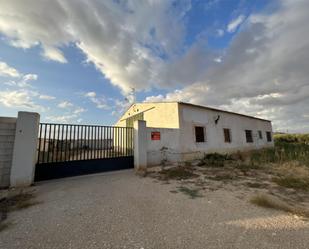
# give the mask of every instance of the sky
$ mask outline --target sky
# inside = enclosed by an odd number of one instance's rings
[[[18,111],[33,111],[41,113],[41,122],[113,125],[132,102],[181,101],[228,110],[272,120],[274,131],[295,132],[309,132],[309,1],[305,0],[190,0],[171,1],[167,0],[52,0],[0,0],[0,116],[16,116]]]

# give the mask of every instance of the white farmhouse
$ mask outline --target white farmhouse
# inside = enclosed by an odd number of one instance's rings
[[[214,152],[223,153],[256,149],[273,146],[272,131],[271,121],[241,114],[182,102],[158,102],[154,103],[137,103],[132,105],[117,122],[115,126],[132,127],[135,120],[146,120],[147,130],[147,165],[153,165],[158,164],[164,160],[175,162],[199,158],[205,154]]]

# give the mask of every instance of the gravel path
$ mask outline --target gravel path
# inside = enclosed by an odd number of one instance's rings
[[[163,184],[151,178],[144,178],[135,176],[132,170],[73,178],[47,182],[35,186],[37,199],[40,203],[27,209],[17,211],[9,214],[9,221],[12,225],[0,233],[0,249],[27,248],[137,248],[195,248],[305,248],[309,248],[309,222],[282,212],[255,207],[246,200],[241,200],[232,192],[221,190],[204,193],[202,198],[191,199],[183,193],[170,193],[176,187],[172,184]]]

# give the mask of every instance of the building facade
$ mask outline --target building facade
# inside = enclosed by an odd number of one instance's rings
[[[164,160],[171,161],[181,161],[195,159],[200,157],[207,153],[211,153],[215,152],[222,153],[227,153],[271,147],[274,145],[272,137],[272,126],[271,121],[241,114],[221,110],[217,109],[180,102],[163,102],[159,103],[137,103],[131,106],[118,121],[115,125],[125,127],[132,127],[135,120],[142,120],[146,121],[148,131],[147,132],[147,149],[149,165],[157,164]]]

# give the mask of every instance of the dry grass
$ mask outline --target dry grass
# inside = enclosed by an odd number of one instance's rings
[[[164,180],[174,179],[177,180],[184,180],[192,178],[198,177],[198,175],[193,173],[192,170],[189,169],[184,167],[174,167],[167,169],[163,169],[160,173]]]
[[[300,190],[309,190],[309,168],[300,164],[299,162],[293,161],[292,162],[288,162],[281,164],[283,165],[276,166],[272,169],[277,176],[273,178],[273,181],[279,185],[280,186],[288,188],[292,188]]]
[[[256,205],[261,207],[274,209],[279,210],[290,213],[303,216],[309,218],[309,210],[306,210],[302,208],[292,206],[289,204],[273,196],[268,195],[264,194],[260,194],[255,196],[250,199],[250,202]]]
[[[183,193],[187,195],[192,199],[203,197],[204,196],[200,194],[198,189],[192,189],[184,186],[180,186],[179,188],[178,186],[178,190]]]

